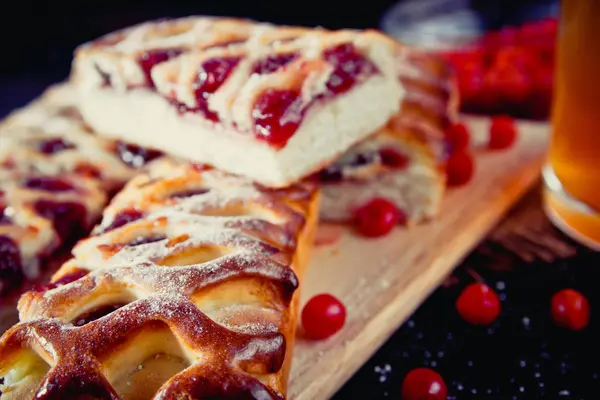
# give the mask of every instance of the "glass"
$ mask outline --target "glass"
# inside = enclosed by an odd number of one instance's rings
[[[545,187],[544,194],[544,205],[547,214],[556,226],[581,243],[600,251],[600,0],[563,0],[561,7],[561,24],[559,29],[552,119],[553,131],[550,146],[548,161],[543,171]]]

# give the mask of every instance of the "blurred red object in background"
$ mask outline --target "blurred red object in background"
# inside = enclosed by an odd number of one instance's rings
[[[554,17],[527,23],[518,27],[508,26],[496,32],[490,32],[468,44],[465,48],[446,51],[441,53],[455,69],[461,98],[461,111],[480,114],[508,114],[520,118],[545,119],[549,117],[551,104],[553,81],[556,36],[558,24]]]

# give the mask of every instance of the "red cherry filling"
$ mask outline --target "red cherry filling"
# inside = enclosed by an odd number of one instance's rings
[[[7,225],[12,223],[12,220],[8,214],[7,216],[6,210],[6,206],[5,206],[0,203],[0,225]]]
[[[72,324],[75,326],[79,327],[99,319],[117,310],[127,304],[115,304],[113,305],[102,306],[87,312],[76,318],[75,319]]]
[[[131,222],[141,219],[145,215],[140,211],[133,208],[122,210],[122,211],[115,215],[112,222],[109,226],[105,228],[103,232],[107,232],[125,225]]]
[[[565,289],[558,292],[552,297],[551,306],[551,310],[554,321],[558,325],[575,331],[579,331],[585,328],[589,324],[590,316],[590,306],[586,297],[581,293],[572,289]]]
[[[323,55],[325,60],[333,66],[333,71],[326,84],[328,89],[331,94],[340,94],[346,92],[358,82],[362,81],[367,77],[379,71],[374,64],[368,60],[350,43],[345,43],[336,46],[325,51]]]
[[[52,221],[55,230],[64,243],[71,243],[87,234],[87,227],[85,223],[87,216],[87,210],[82,204],[75,202],[58,202],[50,200],[38,200],[34,205],[36,212],[40,215]]]
[[[66,150],[76,148],[72,143],[67,142],[60,138],[54,138],[41,141],[37,144],[37,148],[39,152],[50,155]]]
[[[300,97],[300,92],[296,90],[289,90],[267,89],[258,97],[254,106],[252,114],[256,128],[256,132],[258,139],[263,140],[274,146],[279,147],[284,146],[297,129],[303,117],[303,112]]]
[[[74,186],[70,183],[62,179],[58,178],[50,177],[37,176],[28,178],[22,181],[22,185],[27,188],[37,190],[41,190],[51,192],[61,192],[75,190]]]
[[[375,198],[357,209],[355,212],[355,222],[356,230],[362,235],[368,237],[378,237],[383,236],[391,232],[398,223],[403,222],[406,218],[403,212],[398,209],[395,204],[386,199],[380,198]]]
[[[445,400],[447,397],[447,387],[441,376],[436,372],[427,368],[416,368],[409,372],[404,379],[402,386],[402,400]]]
[[[139,168],[151,161],[163,155],[163,153],[157,150],[144,148],[136,145],[122,142],[117,142],[117,152],[122,161],[126,164],[134,168]]]
[[[4,293],[10,289],[18,285],[22,279],[23,276],[21,256],[19,248],[15,241],[6,235],[0,235],[0,294]]]
[[[75,281],[87,275],[89,271],[82,269],[77,269],[72,272],[63,276],[59,279],[53,282],[48,283],[44,285],[38,285],[34,286],[32,290],[39,292],[43,292],[49,290],[62,286]]]
[[[200,111],[208,119],[214,122],[219,120],[218,115],[209,108],[208,102],[214,92],[224,83],[240,60],[240,57],[225,57],[223,58],[215,58],[205,61],[200,67],[198,73],[198,77],[194,85],[195,94],[197,105],[193,111]]]
[[[149,50],[143,53],[142,55],[138,60],[140,67],[141,67],[146,78],[146,83],[148,87],[153,88],[155,87],[154,83],[151,76],[151,71],[153,67],[172,58],[176,57],[183,52],[181,49],[156,49],[152,50]]]
[[[303,308],[301,317],[302,323],[306,336],[312,339],[324,339],[338,332],[344,325],[346,318],[346,310],[344,305],[336,298],[329,294],[319,294],[310,299]]]
[[[385,166],[395,169],[403,169],[408,166],[410,161],[408,157],[400,152],[399,150],[392,148],[382,148],[379,152],[381,163]]]
[[[495,321],[499,315],[501,307],[499,298],[495,292],[488,286],[482,283],[473,283],[465,288],[458,298],[456,303],[456,307],[459,314],[464,320],[474,325],[488,325]]]
[[[261,60],[255,62],[252,68],[252,72],[258,74],[266,74],[274,72],[288,64],[298,57],[298,53],[288,53],[282,54],[269,56]]]

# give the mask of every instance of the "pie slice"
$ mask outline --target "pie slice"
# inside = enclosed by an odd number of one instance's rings
[[[212,165],[222,170],[241,175],[268,187],[284,187],[322,168],[357,142],[383,126],[399,109],[404,90],[397,76],[397,60],[403,57],[403,47],[377,31],[329,30],[277,26],[243,20],[202,17],[149,22],[110,34],[77,49],[71,79],[79,88],[82,112],[86,120],[97,132],[148,147],[162,149],[177,156]]]
[[[400,112],[391,119],[388,124],[374,135],[354,146],[330,166],[320,171],[316,176],[322,188],[321,219],[329,221],[347,221],[352,219],[356,210],[374,198],[384,198],[393,202],[403,213],[406,223],[410,225],[433,218],[437,214],[445,188],[445,173],[443,167],[448,151],[444,130],[458,117],[458,95],[452,72],[447,64],[439,57],[411,49],[399,67],[399,76],[407,91]]]
[[[138,147],[101,138],[91,133],[82,120],[75,107],[76,93],[70,86],[63,85],[50,88],[42,97],[26,107],[10,114],[0,126],[0,333],[16,322],[15,307],[17,297],[21,291],[42,278],[45,272],[61,265],[61,258],[78,239],[88,234],[100,217],[102,210],[111,194],[122,187],[126,181],[136,173],[136,168],[161,153],[147,151]]]
[[[30,398],[43,399],[97,398],[116,399],[281,399],[285,396],[296,323],[298,285],[307,262],[317,220],[318,194],[315,184],[303,183],[284,189],[265,189],[244,179],[192,163],[180,163],[164,158],[153,163],[148,172],[133,178],[108,206],[93,236],[80,242],[74,249],[74,258],[63,265],[48,286],[24,294],[19,303],[20,321],[0,338],[0,388],[3,400]]]

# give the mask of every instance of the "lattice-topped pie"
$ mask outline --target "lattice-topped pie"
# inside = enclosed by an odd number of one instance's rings
[[[306,264],[316,222],[318,195],[314,185],[307,183],[280,190],[264,189],[243,179],[207,167],[161,159],[152,165],[148,173],[133,178],[108,207],[93,236],[80,242],[74,249],[74,258],[62,266],[49,285],[26,293],[19,302],[20,322],[0,338],[0,368],[2,399],[36,398],[40,400],[81,398],[124,399],[280,399],[284,397],[296,322],[297,286]]]
[[[354,144],[385,124],[399,109],[404,90],[397,76],[397,61],[405,55],[402,46],[377,31],[338,31],[278,26],[241,20],[201,17],[189,18],[149,22],[102,37],[77,49],[71,79],[80,88],[82,112],[87,122],[98,132],[149,147],[156,148],[250,178],[268,187],[285,186],[321,168]]]
[[[62,85],[49,89],[42,97],[26,107],[11,114],[0,126],[0,295],[4,297],[0,303],[0,333],[6,326],[5,319],[11,316],[10,310],[18,291],[12,296],[6,295],[9,290],[38,279],[48,264],[61,265],[60,253],[68,252],[70,244],[88,233],[100,217],[108,198],[136,173],[135,167],[161,154],[123,143],[116,143],[92,134],[83,122],[75,107],[76,97],[71,87]]]
[[[407,90],[400,113],[393,117],[385,127],[369,138],[354,146],[332,164],[315,175],[321,184],[323,196],[321,214],[322,220],[345,221],[352,219],[356,210],[374,198],[384,198],[393,202],[403,212],[403,222],[411,224],[432,218],[438,212],[445,185],[445,175],[443,165],[448,152],[445,134],[448,125],[458,118],[458,95],[452,72],[442,58],[412,50],[407,53],[404,63],[400,63],[400,79]]]

